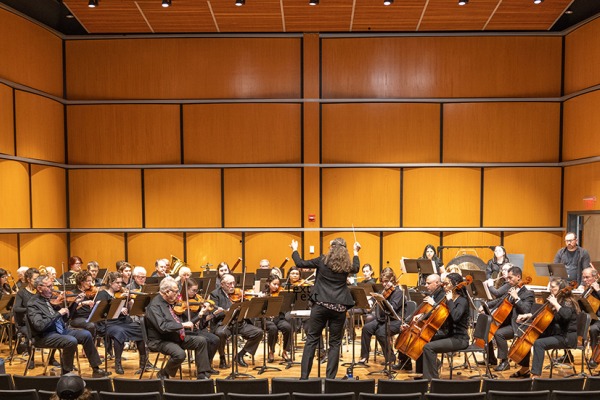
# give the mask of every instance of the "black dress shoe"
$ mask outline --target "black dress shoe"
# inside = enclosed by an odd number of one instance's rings
[[[518,371],[510,375],[511,378],[519,378],[523,379],[528,378],[532,375],[531,374],[529,370],[528,370],[524,372]]]
[[[508,360],[503,360],[498,366],[493,369],[496,371],[505,371],[509,369],[510,367]]]
[[[210,379],[209,376],[206,375],[206,373],[202,373],[202,372],[198,374],[196,379],[199,380],[205,380]]]
[[[221,369],[227,369],[231,367],[227,364],[227,363],[225,359],[221,359],[223,360],[220,360],[219,367]]]
[[[593,369],[597,367],[597,363],[593,360],[590,360],[589,362],[589,366],[592,370]]]
[[[94,369],[92,373],[92,378],[100,378],[105,377],[110,375],[111,373],[100,368],[96,368],[98,369]]]
[[[248,367],[248,364],[244,361],[243,356],[244,355],[238,355],[236,359],[237,359],[237,361],[238,365],[244,367]]]
[[[497,359],[492,361],[488,361],[488,363],[490,366],[494,366],[498,365]],[[478,359],[477,364],[481,366],[485,366],[486,365],[485,360],[479,360]]]
[[[210,374],[211,375],[219,375],[220,373],[221,372],[212,368],[210,369],[212,370],[208,371]]]
[[[60,367],[61,365],[56,359],[52,358],[49,363],[49,365],[53,366],[54,367]]]
[[[405,362],[400,362],[397,364],[392,365],[392,368],[393,370],[412,371],[412,361],[411,361],[404,363]]]
[[[169,377],[169,375],[162,369],[158,371],[156,376],[157,376],[158,379],[163,380],[168,379]]]

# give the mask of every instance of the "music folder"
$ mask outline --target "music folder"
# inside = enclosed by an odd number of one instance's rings
[[[383,295],[378,293],[371,293],[371,295],[377,302],[382,308],[390,317],[392,319],[401,321],[401,319],[397,314],[389,302],[385,299]]]

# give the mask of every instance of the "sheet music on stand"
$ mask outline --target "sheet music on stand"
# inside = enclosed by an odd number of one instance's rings
[[[535,263],[534,261],[533,265],[537,275],[542,276],[554,277],[566,279],[569,278],[564,264],[558,263]]]
[[[234,319],[238,321],[238,314],[240,313],[243,302],[239,302],[237,303],[233,303],[232,305],[226,313],[226,314],[222,322],[222,326],[228,326]]]
[[[479,280],[473,280],[472,284],[467,286],[469,293],[473,299],[480,299],[486,301],[492,300],[494,298],[491,294],[489,290],[488,286]]]
[[[390,318],[401,321],[401,318],[397,314],[389,302],[385,299],[383,295],[378,293],[370,293],[371,295],[377,302],[387,314],[389,314]]]
[[[97,301],[92,308],[90,313],[87,319],[86,318],[86,323],[90,323],[90,322],[94,323],[108,319],[114,319],[112,318],[108,318],[109,314],[109,310],[111,307],[112,300],[108,299],[107,300]],[[115,301],[114,304],[120,303],[120,301]],[[122,301],[123,305],[125,300]]]

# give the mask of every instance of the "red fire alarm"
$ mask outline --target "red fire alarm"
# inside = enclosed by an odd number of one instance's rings
[[[315,214],[308,214],[308,221],[311,222],[315,222],[316,219]]]

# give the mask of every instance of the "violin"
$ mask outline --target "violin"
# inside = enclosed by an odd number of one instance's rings
[[[131,299],[135,299],[137,295],[148,295],[148,293],[146,293],[138,291],[134,291],[128,290],[130,291],[124,291],[115,293],[115,298],[120,299],[128,297]]]
[[[72,303],[79,295],[74,293],[70,291],[65,292],[56,290],[52,290],[52,292],[56,294],[56,296],[52,296],[49,301],[52,305],[56,306],[61,305],[65,302],[65,297],[67,300],[67,302]]]
[[[95,286],[91,286],[90,288],[84,291],[86,298],[91,299],[95,298],[95,297],[97,294],[99,289]]]
[[[196,313],[206,304],[208,304],[207,309],[209,311],[213,311],[215,307],[215,302],[210,299],[204,299],[201,295],[197,295],[189,301],[185,301],[179,302],[174,305],[173,309],[176,314],[181,315],[186,312],[188,308],[192,312]]]
[[[243,297],[243,291],[239,288],[234,288],[234,289],[233,293],[229,294],[229,297],[232,302],[238,302],[242,301]]]
[[[383,294],[383,296],[386,300],[392,295],[396,288],[396,286],[394,285],[389,288],[384,290],[382,294]]]

